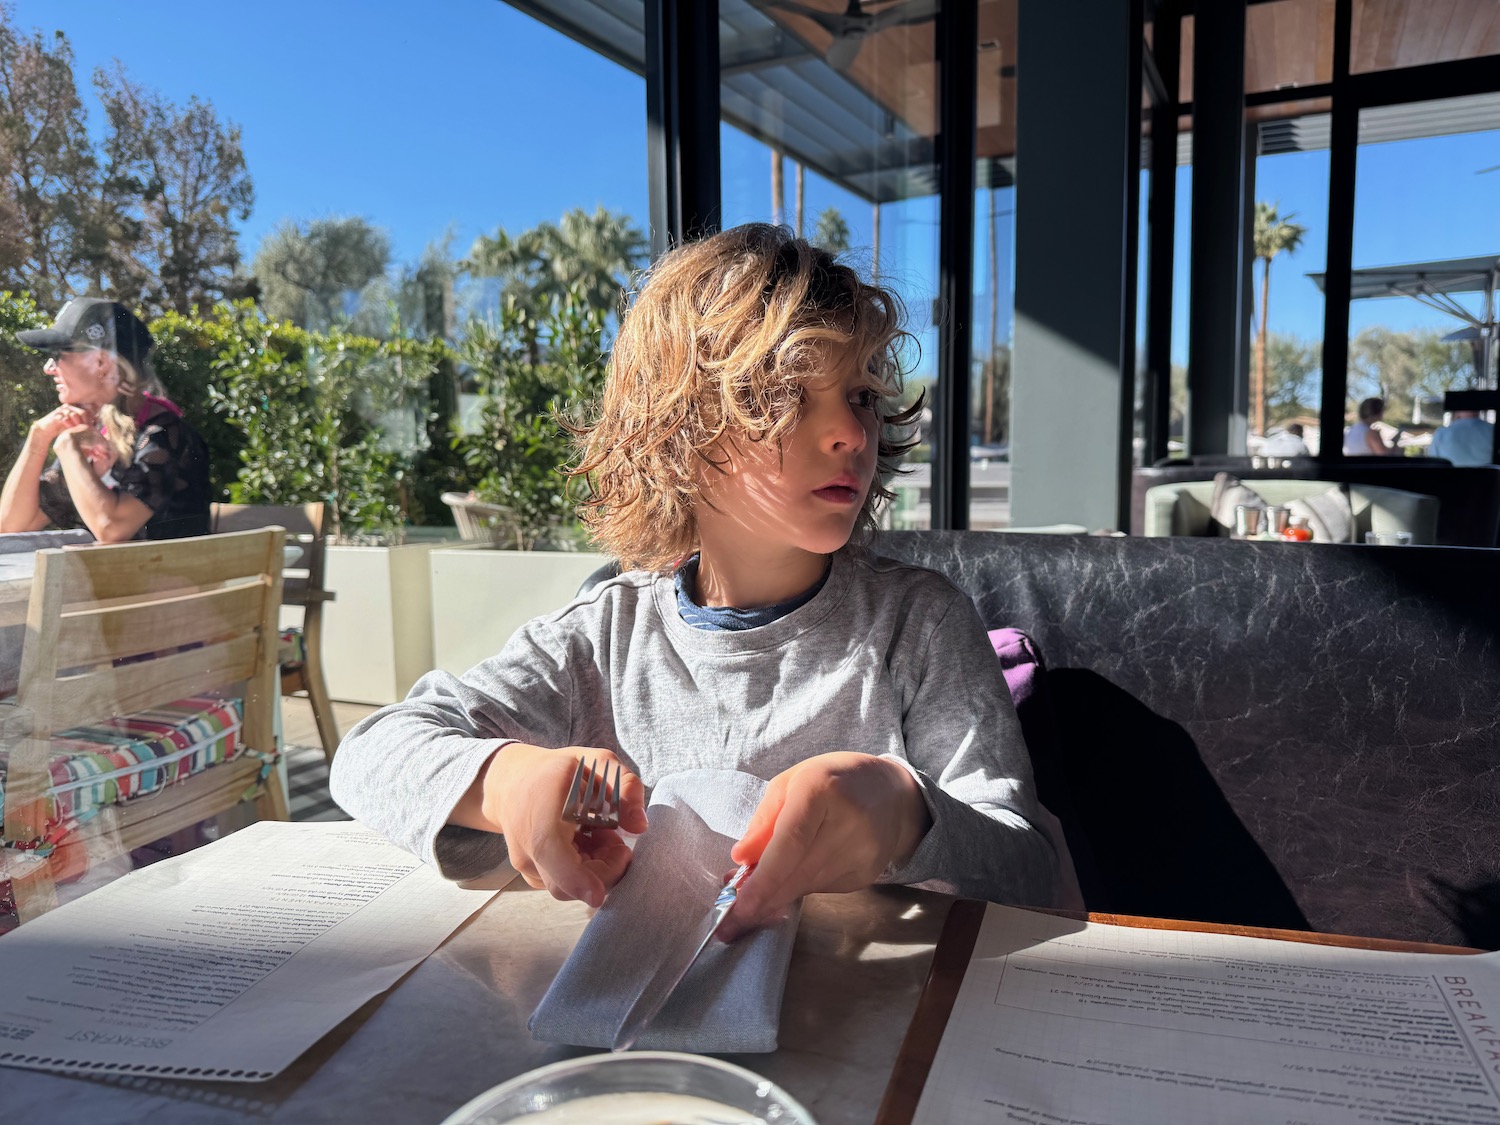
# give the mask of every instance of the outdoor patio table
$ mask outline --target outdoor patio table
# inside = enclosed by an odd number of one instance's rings
[[[277,1079],[262,1083],[193,1083],[140,1077],[108,1079],[0,1068],[0,1101],[9,1120],[172,1123],[271,1122],[406,1122],[435,1124],[479,1092],[539,1065],[591,1052],[535,1042],[525,1023],[582,931],[590,912],[586,906],[527,889],[518,879],[394,988],[352,1015]],[[777,1082],[808,1106],[821,1125],[868,1125],[874,1119],[953,899],[907,888],[881,888],[852,894],[812,896],[806,901],[787,983],[778,1052],[724,1057]]]

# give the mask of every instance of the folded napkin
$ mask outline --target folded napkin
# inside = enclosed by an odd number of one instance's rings
[[[606,897],[528,1023],[537,1040],[589,1047],[610,1047],[632,1004],[667,956],[685,956],[684,948],[735,865],[729,851],[744,830],[766,787],[764,780],[736,771],[690,770],[661,777],[649,802],[650,829],[639,838],[628,873]],[[728,944],[713,940],[636,1043],[636,1048],[710,1053],[775,1051],[781,1000],[796,932],[798,910],[788,917]]]

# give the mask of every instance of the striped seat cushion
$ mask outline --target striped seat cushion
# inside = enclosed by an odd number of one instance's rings
[[[278,663],[286,670],[294,670],[302,666],[306,659],[306,643],[303,630],[297,626],[281,630],[278,654]]]
[[[58,732],[52,736],[53,755],[48,765],[52,782],[46,794],[45,832],[40,841],[4,841],[24,847],[52,844],[93,817],[99,809],[159,791],[219,763],[232,759],[244,751],[240,735],[243,711],[241,698],[204,694],[99,723]],[[0,753],[0,799],[4,798],[4,753]]]

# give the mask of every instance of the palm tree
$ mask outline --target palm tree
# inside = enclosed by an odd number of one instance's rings
[[[1306,233],[1306,227],[1291,221],[1296,213],[1280,216],[1277,205],[1258,200],[1255,210],[1253,241],[1255,258],[1263,263],[1260,316],[1255,345],[1255,374],[1253,390],[1252,419],[1254,431],[1264,436],[1266,429],[1265,413],[1267,380],[1266,367],[1269,289],[1269,273],[1272,259],[1281,252],[1294,253],[1301,244]]]
[[[591,215],[577,207],[563,215],[557,227],[551,229],[551,269],[558,292],[580,287],[590,307],[619,315],[623,289],[631,277],[645,262],[648,246],[644,235],[627,215],[610,213],[601,205]]]
[[[558,224],[544,223],[511,237],[502,226],[492,235],[479,235],[461,267],[474,276],[499,278],[502,299],[513,299],[535,325],[550,304],[570,291],[580,292],[590,307],[619,314],[624,283],[645,263],[647,244],[643,234],[627,215],[610,213],[600,205],[592,215],[577,207],[563,215]],[[532,338],[530,351],[533,364],[539,357],[539,342]]]

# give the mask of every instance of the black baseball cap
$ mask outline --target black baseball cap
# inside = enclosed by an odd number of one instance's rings
[[[122,303],[101,298],[77,298],[66,304],[58,314],[53,327],[45,329],[33,329],[16,332],[16,338],[27,347],[50,354],[71,351],[98,349],[111,351],[137,367],[154,344],[145,324]]]

